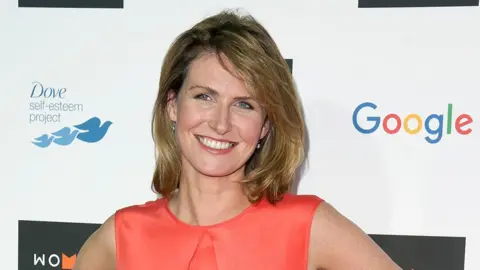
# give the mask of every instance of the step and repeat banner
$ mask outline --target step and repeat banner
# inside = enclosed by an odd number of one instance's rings
[[[309,160],[296,192],[300,194],[315,194],[328,201],[367,232],[404,270],[480,270],[480,214],[478,196],[480,188],[480,140],[478,122],[480,115],[480,8],[476,0],[394,0],[290,1],[218,0],[198,1],[44,0],[20,0],[1,3],[0,22],[4,29],[0,45],[2,58],[1,120],[1,195],[0,251],[3,269],[72,269],[79,249],[91,233],[118,208],[155,199],[150,187],[154,164],[154,148],[150,131],[151,112],[155,98],[162,60],[167,49],[177,35],[200,20],[225,8],[240,8],[256,17],[272,34],[290,67],[302,98],[309,131]]]

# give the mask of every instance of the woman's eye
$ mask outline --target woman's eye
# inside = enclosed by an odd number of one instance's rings
[[[253,109],[253,108],[249,103],[242,101],[243,102],[239,102],[239,106],[244,109]]]
[[[208,100],[209,98],[209,96],[205,94],[199,94],[195,96],[195,100],[196,99]]]

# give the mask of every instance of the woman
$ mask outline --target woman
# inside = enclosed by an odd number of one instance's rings
[[[79,253],[74,270],[89,270],[206,269],[210,270],[257,269],[265,270],[330,269],[359,269],[380,270],[399,269],[385,253],[360,229],[317,196],[288,194],[295,171],[304,158],[304,121],[298,96],[288,68],[276,45],[265,29],[250,16],[238,16],[230,12],[223,12],[204,20],[179,36],[169,50],[163,62],[158,95],[155,105],[152,125],[157,151],[157,165],[153,179],[153,188],[163,197],[158,200],[121,209],[106,221],[87,241]]]

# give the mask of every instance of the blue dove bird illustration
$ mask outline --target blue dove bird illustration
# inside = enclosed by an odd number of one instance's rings
[[[44,134],[42,135],[34,139],[33,139],[32,143],[37,146],[43,148],[45,148],[49,146],[54,138],[53,136],[49,136],[48,134]]]
[[[106,121],[101,126],[101,120],[97,117],[93,117],[88,120],[78,125],[74,125],[74,127],[81,131],[77,136],[77,139],[89,143],[94,143],[100,141],[104,137],[112,123],[111,121]]]
[[[76,137],[79,132],[78,130],[74,130],[73,133],[69,127],[65,127],[51,134],[55,136],[54,140],[53,138],[53,143],[64,146],[71,144]]]

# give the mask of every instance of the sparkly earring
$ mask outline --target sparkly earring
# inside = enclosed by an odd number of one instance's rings
[[[172,120],[172,131],[175,132],[176,122],[173,122]]]
[[[259,141],[259,144],[258,142],[256,148],[259,149],[260,149],[261,145]]]

